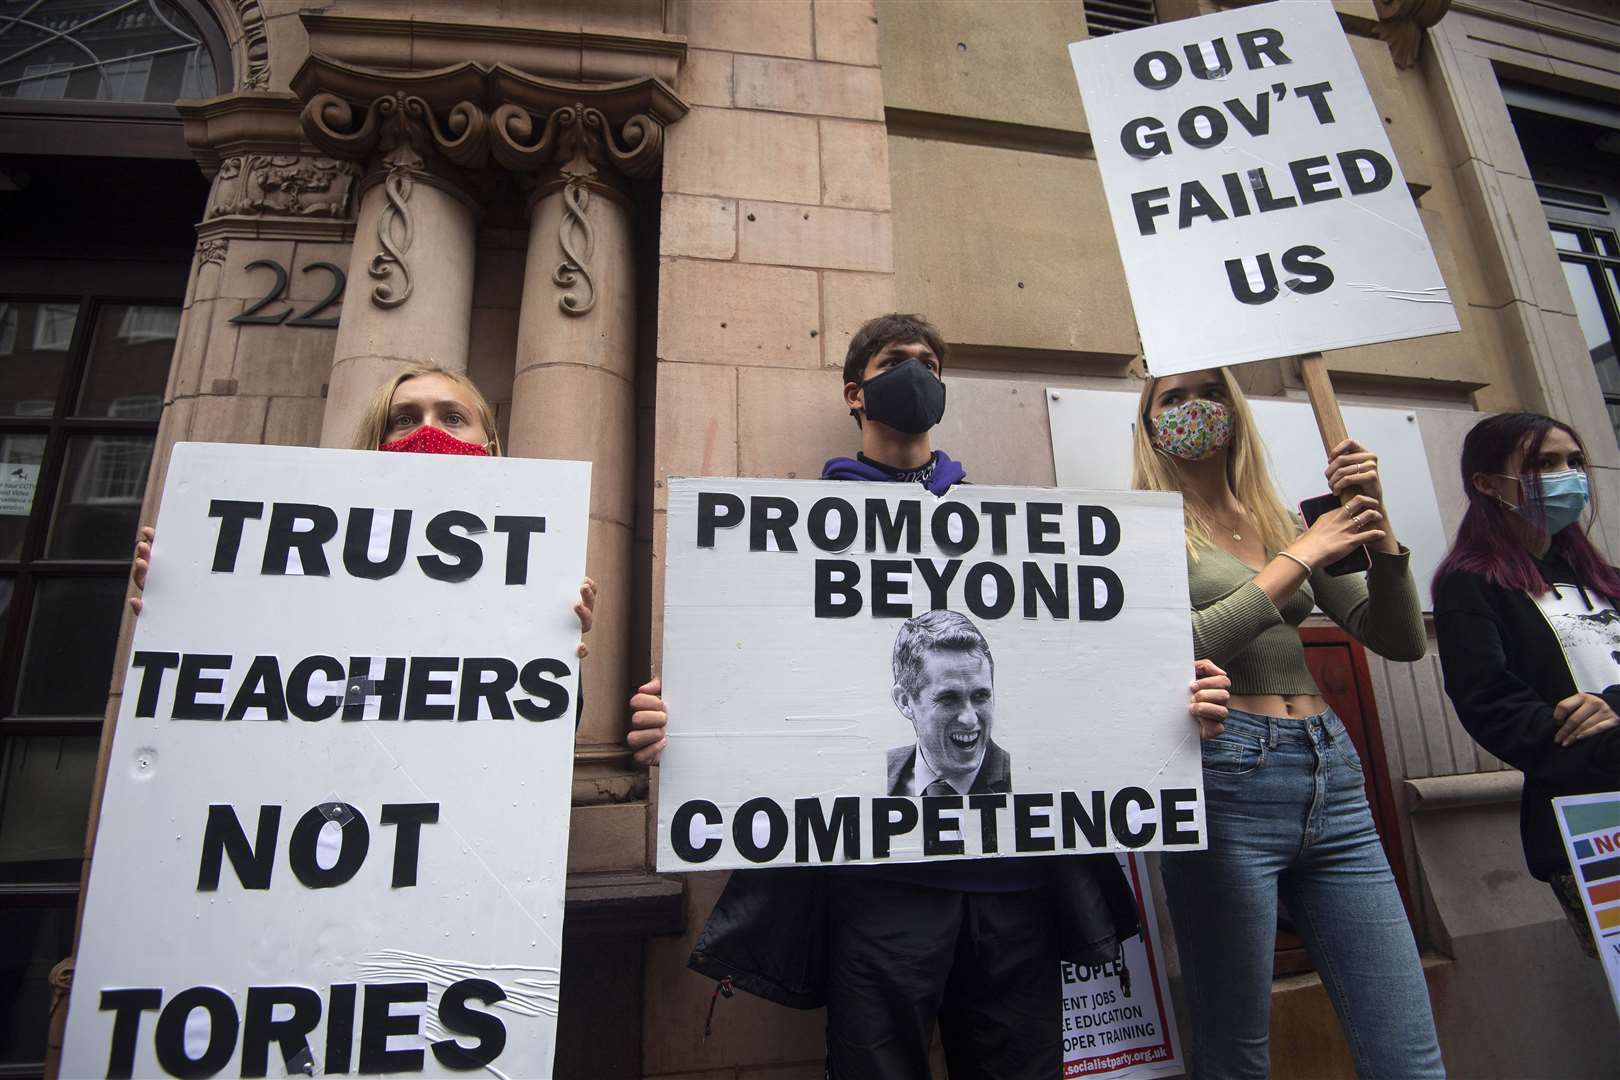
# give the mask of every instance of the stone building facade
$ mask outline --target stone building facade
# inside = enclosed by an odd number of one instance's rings
[[[951,344],[951,406],[937,437],[980,483],[1053,484],[1046,387],[1134,389],[1142,372],[1139,343],[1086,123],[1064,48],[1123,7],[1166,22],[1236,5],[1210,0],[1096,4],[1061,0],[158,0],[134,16],[93,0],[0,5],[0,29],[54,41],[158,35],[88,63],[0,59],[0,210],[14,223],[0,242],[0,455],[37,476],[0,525],[5,644],[0,695],[0,1075],[31,1075],[45,1056],[51,968],[71,952],[81,837],[93,799],[96,739],[119,708],[101,692],[126,658],[122,574],[136,523],[153,518],[169,449],[178,440],[345,446],[369,391],[404,365],[425,360],[468,371],[496,406],[507,452],[594,462],[589,571],[602,586],[576,752],[559,1077],[773,1080],[820,1077],[821,1019],[739,996],[711,1010],[713,984],[683,967],[723,877],[652,873],[655,778],[624,752],[625,695],[659,664],[665,478],[674,475],[807,477],[854,444],[838,372],[849,335],[868,316],[896,309],[929,313]],[[1462,322],[1462,333],[1337,351],[1326,359],[1344,401],[1408,407],[1417,417],[1447,529],[1461,516],[1454,465],[1462,435],[1482,411],[1524,406],[1567,418],[1589,439],[1600,543],[1620,558],[1620,312],[1620,16],[1604,0],[1333,0],[1389,134]],[[1620,1049],[1600,975],[1579,955],[1549,894],[1525,873],[1517,841],[1518,776],[1474,747],[1448,708],[1433,658],[1412,666],[1367,662],[1387,764],[1391,844],[1402,866],[1450,1069],[1456,1076],[1614,1076]],[[1280,975],[1273,999],[1278,1075],[1349,1075],[1349,1060],[1315,973]],[[1302,399],[1296,364],[1277,360],[1242,369],[1251,394]]]

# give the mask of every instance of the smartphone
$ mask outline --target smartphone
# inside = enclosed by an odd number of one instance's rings
[[[1326,573],[1334,576],[1367,571],[1372,563],[1364,545],[1355,549],[1338,561],[1324,568]],[[1299,505],[1300,513],[1308,529],[1323,514],[1339,508],[1341,504],[1336,495],[1329,493],[1302,501]]]

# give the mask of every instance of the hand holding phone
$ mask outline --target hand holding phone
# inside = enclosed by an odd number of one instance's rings
[[[1293,546],[1306,561],[1334,576],[1366,571],[1371,565],[1366,545],[1382,540],[1385,535],[1382,507],[1378,501],[1366,495],[1355,495],[1341,507],[1338,496],[1330,493],[1300,502],[1299,509],[1308,529]]]

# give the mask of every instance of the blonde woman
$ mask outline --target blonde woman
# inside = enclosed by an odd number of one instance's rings
[[[1335,448],[1325,473],[1344,504],[1305,530],[1279,499],[1266,468],[1264,450],[1241,392],[1224,368],[1154,379],[1143,390],[1135,433],[1133,487],[1183,493],[1195,656],[1225,667],[1233,684],[1225,723],[1201,722],[1209,850],[1163,856],[1163,873],[1193,1016],[1195,1074],[1202,1080],[1268,1077],[1270,991],[1279,896],[1302,934],[1340,1018],[1359,1076],[1385,1079],[1444,1075],[1420,961],[1396,886],[1373,825],[1358,753],[1309,674],[1296,628],[1317,606],[1368,647],[1393,660],[1421,659],[1427,642],[1408,559],[1384,513],[1377,458],[1351,439]],[[1368,548],[1372,568],[1364,575],[1331,576],[1324,569],[1358,547]]]
[[[501,451],[494,413],[486,398],[466,374],[432,365],[419,365],[401,371],[377,390],[363,414],[352,443],[353,449],[498,457]],[[145,525],[139,532],[132,577],[137,590],[143,590],[149,569],[155,530]],[[595,584],[588,578],[581,584],[580,599],[573,607],[583,635],[591,629],[596,592]],[[130,597],[130,606],[138,616],[144,600],[138,595]],[[582,660],[589,650],[582,640],[575,653]]]

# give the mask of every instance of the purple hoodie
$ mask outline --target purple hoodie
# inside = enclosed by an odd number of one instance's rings
[[[825,463],[821,478],[844,481],[890,482],[909,479],[912,474],[931,469],[925,484],[928,490],[936,496],[944,495],[951,487],[965,479],[965,468],[942,451],[934,451],[929,464],[918,470],[896,470],[886,468],[863,458],[834,457]]]

